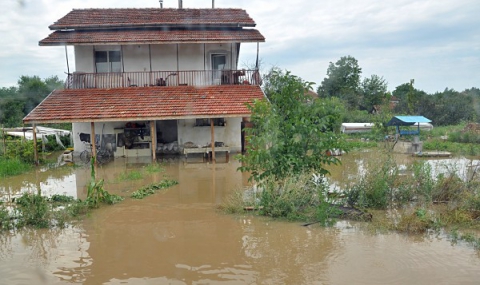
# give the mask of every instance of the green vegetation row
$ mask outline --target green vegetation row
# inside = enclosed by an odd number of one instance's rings
[[[111,205],[124,201],[124,197],[110,193],[104,189],[104,180],[96,180],[95,176],[94,159],[92,157],[91,166],[91,180],[88,185],[87,194],[87,198],[83,201],[69,196],[61,195],[54,195],[49,198],[41,195],[41,193],[26,193],[21,196],[10,203],[0,203],[0,230],[10,230],[30,226],[38,228],[59,227],[61,228],[66,226],[73,220],[85,215],[91,210],[99,207],[104,204]],[[144,187],[132,193],[131,198],[140,199],[152,194],[157,190],[167,188],[179,183],[174,180],[165,179],[158,183]],[[152,169],[156,170],[159,168],[155,166],[147,169]]]

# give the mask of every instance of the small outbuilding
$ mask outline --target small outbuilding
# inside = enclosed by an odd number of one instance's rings
[[[420,135],[420,128],[424,129],[429,130],[433,129],[433,125],[431,124],[431,120],[423,116],[394,116],[387,124],[387,126],[396,126],[396,133],[401,136],[408,135]],[[415,126],[418,128],[415,130],[410,128],[401,130],[400,127],[413,127]]]
[[[420,140],[419,133],[420,135],[420,129],[430,130],[434,128],[431,124],[431,120],[425,117],[421,116],[395,116],[385,125],[389,126],[393,126],[396,128],[395,143],[393,149],[395,152],[402,153],[413,154],[422,153],[423,148],[423,144]],[[399,138],[404,136],[413,136],[413,140],[404,140],[400,141]]]

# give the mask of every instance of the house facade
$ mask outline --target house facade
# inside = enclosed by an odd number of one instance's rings
[[[241,124],[251,115],[246,105],[264,98],[258,68],[252,70],[238,69],[241,42],[258,44],[265,40],[246,11],[241,9],[182,9],[145,8],[141,9],[75,9],[48,27],[54,32],[38,43],[42,46],[74,46],[75,71],[68,74],[64,90],[55,90],[24,119],[24,123],[33,124],[71,122],[75,152],[83,151],[87,142],[94,142],[117,156],[154,156],[164,153],[183,153],[185,148],[208,146],[235,152],[242,151]]]

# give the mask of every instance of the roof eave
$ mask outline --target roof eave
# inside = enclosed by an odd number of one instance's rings
[[[241,28],[246,27],[256,27],[256,23],[203,23],[187,24],[183,23],[179,24],[169,23],[163,23],[159,24],[116,24],[78,25],[56,25],[54,24],[49,26],[49,30],[80,30],[103,29],[136,28],[192,28],[199,27],[222,28],[233,28],[237,27]]]
[[[76,119],[72,120],[64,119],[54,120],[56,119],[44,120],[39,120],[24,118],[23,121],[24,124],[36,124],[59,123],[76,123],[99,122],[114,122],[137,121],[148,121],[171,120],[201,119],[222,118],[227,118],[250,117],[252,113],[240,113],[238,114],[223,114],[201,115],[177,116],[153,117],[133,117],[107,118],[96,119],[94,118]]]
[[[131,45],[148,44],[152,45],[161,44],[174,44],[197,43],[201,44],[206,43],[216,43],[220,44],[225,43],[250,43],[265,42],[265,40],[227,40],[229,41],[223,40],[200,40],[196,41],[190,40],[186,40],[182,41],[170,41],[154,42],[150,41],[120,42],[102,42],[80,43],[69,42],[47,43],[39,42],[39,46],[63,46],[67,45],[74,46],[80,46],[103,45]]]

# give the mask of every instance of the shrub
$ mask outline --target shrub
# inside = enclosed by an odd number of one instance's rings
[[[50,213],[49,209],[50,207],[46,198],[42,196],[37,194],[25,193],[20,198],[16,199],[16,203],[19,207],[17,209],[19,212],[19,225],[29,225],[34,226],[40,228],[46,228],[50,226]]]
[[[327,185],[317,180],[313,180],[306,175],[294,177],[288,177],[281,181],[277,181],[271,180],[266,183],[264,188],[260,195],[260,205],[262,208],[261,213],[266,216],[286,218],[290,220],[312,220],[320,216],[330,216],[328,212],[330,205],[326,206],[321,202],[327,202]]]
[[[12,142],[7,144],[7,148],[6,150],[5,157],[8,159],[18,159],[23,162],[28,163],[34,163],[34,146],[33,141],[16,140],[16,144],[11,141]]]
[[[398,167],[390,156],[386,161],[380,163],[375,162],[376,167],[369,167],[369,172],[364,175],[357,184],[346,190],[345,192],[347,199],[347,203],[351,206],[357,206],[364,208],[385,209],[390,206],[394,199],[394,190],[397,189],[398,183],[398,174],[399,170]]]

